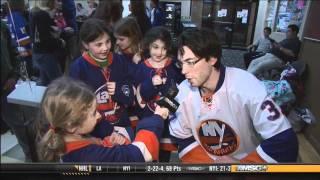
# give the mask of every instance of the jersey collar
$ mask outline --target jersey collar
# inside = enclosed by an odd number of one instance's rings
[[[89,63],[95,66],[100,67],[98,63],[90,56],[88,52],[84,52],[82,55],[83,58]],[[110,52],[108,55],[107,60],[108,58],[108,66],[110,66],[112,64],[113,60],[113,53]]]

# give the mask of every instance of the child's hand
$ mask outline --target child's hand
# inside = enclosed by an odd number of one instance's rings
[[[141,61],[141,57],[140,53],[136,53],[133,57],[133,59],[132,59],[135,64],[137,64]]]
[[[154,113],[155,114],[160,115],[164,120],[168,118],[167,117],[169,116],[169,110],[166,108],[158,106],[157,105]]]
[[[110,135],[110,139],[109,139],[112,144],[115,145],[122,145],[126,143],[126,138],[120,134],[116,132],[114,132]]]
[[[110,95],[114,95],[115,94],[116,82],[107,82],[107,90],[109,94]]]
[[[158,75],[156,75],[152,77],[152,82],[154,86],[161,85],[163,82],[162,78]]]

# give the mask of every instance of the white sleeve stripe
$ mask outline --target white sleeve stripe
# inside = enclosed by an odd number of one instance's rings
[[[151,153],[149,151],[144,143],[135,141],[135,142],[132,143],[133,145],[139,148],[145,160],[145,162],[151,162],[153,160],[152,157]]]
[[[256,149],[256,150],[260,157],[269,163],[279,163],[263,151],[262,147],[259,145]]]
[[[130,142],[132,141],[130,137],[130,136],[127,131],[124,127],[114,126],[114,130],[119,133],[126,137]]]
[[[175,144],[177,143],[170,138],[161,138],[160,141],[160,143],[169,144]]]
[[[199,145],[198,142],[197,143],[196,141],[192,143],[183,149],[179,154],[179,158],[181,158],[190,151]]]
[[[18,39],[19,42],[27,39],[31,39],[29,38],[31,37],[28,36]]]

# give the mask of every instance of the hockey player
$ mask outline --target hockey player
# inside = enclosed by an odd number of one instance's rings
[[[180,105],[175,115],[171,119],[169,127],[171,135],[176,138],[179,148],[179,157],[184,163],[263,163],[292,162],[296,161],[298,150],[298,145],[297,138],[287,119],[282,113],[280,109],[267,94],[266,90],[260,82],[251,74],[239,69],[223,66],[220,62],[222,51],[217,37],[212,31],[204,29],[191,29],[182,33],[178,41],[178,55],[179,63],[186,78],[179,86],[179,92],[176,98]]]

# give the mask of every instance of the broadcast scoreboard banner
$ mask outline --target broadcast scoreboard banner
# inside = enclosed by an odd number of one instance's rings
[[[145,164],[42,164],[38,163],[36,164],[1,164],[1,173],[57,173],[65,175],[86,175],[100,173],[253,173],[299,173],[320,173],[320,164],[276,164],[269,165],[263,164],[241,164],[237,165],[221,164],[209,165],[187,164],[189,165],[181,164],[165,164],[161,163]]]

